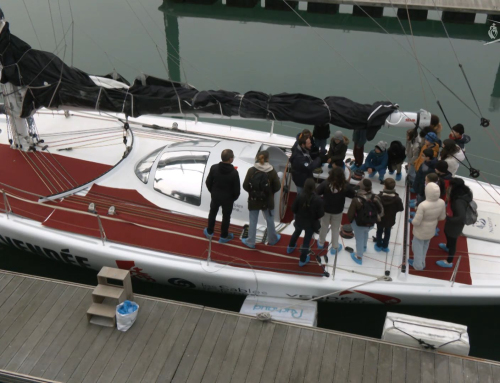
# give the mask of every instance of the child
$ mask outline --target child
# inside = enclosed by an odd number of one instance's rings
[[[425,160],[425,155],[423,154],[424,150],[428,149],[432,149],[434,153],[433,157],[437,158],[439,153],[440,145],[441,141],[440,141],[435,133],[431,132],[426,134],[425,138],[424,143],[420,152],[420,156],[414,161],[415,170],[418,171],[420,167]]]
[[[395,180],[400,181],[402,177],[401,171],[402,169],[402,165],[406,157],[406,152],[405,148],[400,141],[392,141],[388,150],[387,149],[388,155],[388,169],[391,176],[396,170],[396,175]]]
[[[464,133],[464,126],[461,124],[456,124],[456,125],[452,127],[452,130],[448,138],[454,140],[457,145],[463,150],[464,150],[464,146],[471,141],[471,137],[465,134]]]
[[[444,192],[441,193],[441,198],[445,200],[447,189],[448,191],[450,181],[451,181],[453,177],[452,175],[448,170],[448,163],[445,161],[439,160],[436,165],[435,171],[438,176],[444,187]]]
[[[332,168],[332,163],[339,160],[344,161],[346,156],[347,148],[349,143],[349,139],[343,135],[342,131],[336,131],[333,136],[330,142],[330,146],[327,154],[328,158],[327,162],[329,163],[329,167]]]
[[[387,143],[383,141],[379,141],[373,150],[371,150],[366,159],[365,162],[359,169],[363,171],[368,171],[369,175],[369,178],[373,178],[378,171],[379,175],[379,179],[383,184],[384,177],[387,167],[388,162]]]
[[[435,172],[435,168],[438,160],[434,157],[434,153],[432,149],[428,148],[423,151],[424,159],[425,159],[423,163],[420,167],[416,175],[415,180],[413,184],[413,188],[417,196],[416,200],[410,200],[410,207],[413,208],[417,205],[421,203],[425,198],[425,177],[429,174]]]
[[[295,219],[294,224],[295,230],[291,237],[287,250],[288,254],[292,253],[295,249],[297,245],[297,241],[302,232],[305,231],[305,233],[302,245],[299,266],[304,266],[310,261],[309,250],[310,243],[314,232],[319,232],[320,226],[320,220],[324,214],[324,204],[321,198],[315,193],[316,185],[314,179],[308,178],[305,182],[302,193],[296,198],[292,205],[292,210],[295,215]]]
[[[413,184],[416,174],[414,163],[418,158],[420,153],[421,147],[421,142],[422,140],[417,131],[417,129],[408,129],[406,137],[406,156],[408,161],[408,165],[407,178],[411,184],[412,182]]]
[[[362,263],[363,255],[366,249],[369,231],[380,219],[380,218],[384,213],[382,203],[377,195],[372,194],[372,182],[368,179],[363,179],[359,184],[360,188],[356,196],[351,203],[347,215],[354,231],[356,243],[356,252],[351,253],[351,257],[355,263],[361,265]]]
[[[403,203],[401,199],[394,189],[396,185],[395,179],[390,178],[384,179],[384,187],[383,191],[379,193],[379,197],[383,206],[384,213],[377,225],[376,241],[375,250],[378,252],[382,251],[389,252],[389,242],[392,228],[395,224],[396,220],[395,219],[398,212],[404,211]]]
[[[440,188],[434,183],[429,183],[425,188],[425,194],[426,200],[419,205],[415,216],[412,221],[413,227],[413,234],[412,249],[414,254],[414,258],[409,260],[409,264],[417,270],[425,270],[425,260],[431,238],[433,238],[435,234],[438,221],[446,219],[445,202],[440,198]]]
[[[440,120],[438,116],[431,113],[430,126],[435,133],[439,140],[440,138],[441,140],[442,123],[441,125]]]

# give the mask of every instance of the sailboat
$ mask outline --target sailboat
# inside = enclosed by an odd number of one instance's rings
[[[408,268],[410,233],[407,210],[397,218],[389,253],[382,256],[369,247],[362,266],[354,264],[345,250],[325,263],[314,261],[303,267],[298,265],[298,255],[286,253],[286,248],[293,229],[290,207],[297,189],[291,180],[289,158],[295,139],[287,136],[197,121],[202,116],[296,122],[307,126],[328,123],[350,130],[362,129],[372,139],[383,126],[405,129],[429,125],[430,113],[426,111],[401,111],[397,105],[388,101],[360,104],[343,97],[319,98],[302,94],[267,95],[261,92],[200,91],[188,84],[141,74],[131,86],[118,75],[94,76],[67,65],[52,53],[36,50],[10,32],[9,24],[0,10],[0,63],[5,115],[0,117],[0,190],[0,241],[4,244],[37,254],[41,257],[96,270],[106,266],[129,270],[134,278],[146,281],[214,292],[302,299],[319,298],[333,302],[404,304],[497,304],[500,293],[500,268],[495,260],[500,248],[494,229],[499,218],[495,187],[471,179],[467,181],[479,206],[479,222],[469,229],[468,237],[460,237],[456,266],[448,271],[432,266],[421,272]],[[282,238],[278,246],[267,245],[264,221],[259,221],[257,249],[248,249],[239,239],[245,236],[248,221],[247,196],[244,192],[234,204],[230,231],[236,239],[224,244],[206,238],[203,233],[211,197],[205,185],[208,169],[219,161],[221,152],[228,147],[235,153],[234,164],[243,180],[260,150],[269,150],[271,163],[280,176],[281,190],[275,196],[275,225]],[[398,192],[410,198],[404,175],[397,184]],[[430,249],[428,263],[433,263],[438,250]],[[344,247],[354,247],[354,239],[342,239]],[[317,256],[323,255],[314,243],[311,250]],[[329,169],[325,166],[319,178],[326,178]]]

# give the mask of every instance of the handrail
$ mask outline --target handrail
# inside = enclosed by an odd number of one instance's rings
[[[4,204],[5,212],[7,216],[7,218],[9,217],[9,213],[13,211],[12,210],[7,198],[7,196],[5,190],[2,190],[3,194]]]

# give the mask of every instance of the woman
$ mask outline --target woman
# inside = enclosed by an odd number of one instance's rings
[[[316,192],[318,195],[323,197],[325,214],[321,220],[321,227],[317,247],[323,249],[329,227],[331,231],[330,255],[336,255],[342,248],[338,241],[339,237],[339,233],[346,197],[354,198],[355,194],[354,190],[346,181],[344,171],[340,166],[332,169],[327,180],[324,181],[317,187]],[[326,254],[324,257],[326,264],[328,261],[328,257]]]
[[[305,231],[304,239],[302,244],[299,265],[301,267],[305,265],[310,261],[309,250],[309,246],[314,232],[319,232],[320,226],[320,220],[324,214],[324,209],[323,202],[319,196],[315,193],[316,184],[313,178],[308,178],[305,182],[302,193],[296,198],[292,205],[292,210],[295,215],[295,219],[294,224],[295,230],[291,237],[287,250],[288,254],[292,253],[296,247],[297,241],[302,232]]]
[[[441,160],[448,162],[448,171],[452,174],[453,178],[457,172],[461,162],[466,158],[461,148],[456,144],[454,140],[450,139],[443,140],[442,148],[441,154]]]
[[[368,239],[368,235],[370,230],[376,223],[380,221],[380,217],[384,214],[382,203],[377,195],[372,194],[372,182],[368,179],[363,179],[359,184],[360,188],[358,191],[356,196],[352,201],[347,214],[349,221],[351,224],[355,235],[356,245],[356,253],[351,253],[351,257],[355,263],[361,265],[362,263],[363,255],[366,250]]]
[[[414,163],[418,158],[420,153],[421,146],[421,138],[418,133],[416,129],[408,129],[406,136],[406,154],[408,163],[408,167],[407,176],[411,184],[414,181],[416,174]]]
[[[456,247],[458,238],[461,234],[465,224],[466,212],[469,204],[473,199],[472,191],[464,183],[463,179],[459,178],[453,178],[450,182],[447,194],[446,221],[445,220],[444,232],[446,236],[447,242],[446,244],[442,243],[438,244],[440,248],[448,253],[448,257],[447,260],[440,260],[435,263],[440,267],[449,268],[453,267],[453,259],[456,252]]]

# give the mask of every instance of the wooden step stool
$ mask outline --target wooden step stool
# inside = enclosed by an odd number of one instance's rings
[[[126,300],[132,301],[134,299],[130,274],[128,270],[119,269],[107,267],[103,267],[97,276],[98,284],[92,294],[93,303],[87,312],[87,318],[90,323],[108,327],[115,327],[116,323],[116,305]]]

